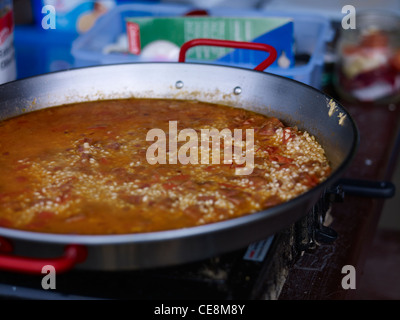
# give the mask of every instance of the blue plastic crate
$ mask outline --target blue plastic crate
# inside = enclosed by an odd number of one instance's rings
[[[73,43],[71,52],[75,60],[74,66],[78,67],[118,63],[139,62],[141,58],[125,53],[103,53],[103,48],[107,44],[116,42],[119,37],[126,32],[125,17],[140,16],[180,16],[196,8],[184,5],[158,4],[132,4],[118,6],[98,20],[95,26],[86,33],[78,37]],[[270,67],[265,71],[284,76],[318,88],[321,88],[326,43],[332,39],[334,33],[329,21],[322,17],[311,15],[304,15],[283,13],[258,10],[230,10],[226,8],[213,8],[207,10],[210,16],[241,17],[256,17],[279,16],[293,18],[294,23],[295,49],[296,54],[308,57],[305,61],[290,68]],[[239,63],[234,65],[245,67]]]
[[[331,24],[330,20],[323,16],[315,14],[305,14],[300,12],[261,10],[255,10],[239,11],[235,9],[219,8],[215,8],[207,11],[212,15],[225,16],[245,15],[250,17],[254,16],[258,17],[263,16],[276,16],[289,17],[293,18],[294,24],[294,50],[299,59],[295,66],[286,69],[273,66],[269,67],[266,71],[293,79],[312,86],[318,89],[322,88],[322,80],[324,64],[324,60],[326,51],[326,45],[333,39],[335,32]]]
[[[71,47],[74,40],[78,37],[78,33],[53,30],[44,30],[35,26],[16,26],[14,32],[14,42],[17,67],[17,78],[20,79],[45,73],[73,68],[74,64],[74,58],[71,52]]]
[[[51,72],[69,69],[75,67],[74,58],[71,52],[71,47],[73,42],[80,34],[73,28],[69,28],[72,24],[69,27],[57,25],[57,29],[43,29],[41,25],[41,20],[47,14],[42,12],[42,8],[44,4],[44,0],[31,0],[35,19],[35,23],[30,25],[16,25],[14,32],[14,43],[17,68],[17,79],[19,79],[46,73]],[[158,3],[158,0],[143,0],[140,2],[133,0],[115,0],[116,4],[129,3],[143,3],[147,4],[146,11],[149,5]],[[93,5],[94,1],[82,1],[82,3]]]

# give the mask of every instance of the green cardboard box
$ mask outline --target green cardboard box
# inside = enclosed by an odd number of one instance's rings
[[[148,46],[156,43],[171,44],[159,50],[179,50],[183,43],[193,39],[200,38],[222,39],[249,42],[265,43],[274,46],[278,53],[278,57],[285,55],[287,63],[286,67],[294,66],[293,42],[294,44],[293,22],[290,18],[270,17],[257,18],[253,17],[199,17],[188,17],[131,17],[126,19],[129,47],[130,53],[140,56]],[[267,58],[268,54],[261,51],[245,49],[235,49],[207,46],[199,46],[187,50],[186,61],[214,61],[220,64],[254,67]],[[276,66],[278,58],[274,63]]]

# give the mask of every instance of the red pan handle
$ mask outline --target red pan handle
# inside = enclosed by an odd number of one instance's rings
[[[44,259],[15,256],[11,255],[12,245],[9,241],[4,238],[0,237],[0,269],[8,271],[35,274],[42,274],[42,268],[46,265],[52,265],[57,273],[61,273],[72,269],[76,264],[84,261],[87,256],[87,248],[81,245],[69,245],[65,247],[64,254],[60,257]]]
[[[263,71],[273,63],[277,57],[277,52],[275,48],[267,44],[259,43],[246,42],[227,40],[215,39],[201,38],[190,40],[181,46],[178,62],[185,62],[186,51],[192,47],[204,45],[211,46],[225,47],[241,49],[248,49],[264,51],[268,52],[269,54],[268,58],[255,67],[254,70]]]

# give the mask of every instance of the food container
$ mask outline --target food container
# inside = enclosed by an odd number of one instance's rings
[[[336,68],[336,74],[334,82],[337,89],[341,96],[350,100],[355,100],[367,102],[393,102],[400,99],[400,16],[390,12],[380,11],[364,11],[356,16],[356,29],[342,29],[338,41],[337,52],[338,60]]]
[[[14,48],[14,28],[13,9],[13,5],[11,0],[0,0],[0,84],[11,81],[16,79],[16,66]]]

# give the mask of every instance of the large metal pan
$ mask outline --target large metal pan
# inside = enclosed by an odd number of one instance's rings
[[[325,94],[311,87],[289,79],[263,72],[240,68],[196,63],[135,63],[83,68],[42,75],[13,82],[0,86],[0,120],[34,110],[68,103],[101,99],[139,97],[185,99],[195,99],[234,106],[278,117],[289,125],[294,125],[313,134],[325,149],[333,169],[331,176],[324,182],[302,195],[281,205],[246,216],[212,224],[178,230],[135,234],[111,235],[77,235],[36,233],[0,227],[0,252],[0,268],[17,271],[40,272],[42,266],[46,264],[57,266],[59,272],[73,267],[100,270],[115,270],[151,268],[185,263],[217,255],[244,247],[252,242],[266,238],[289,226],[307,213],[316,202],[323,191],[337,180],[353,158],[358,142],[358,131],[350,115],[342,106]],[[20,258],[20,256],[40,258],[50,258],[41,260]]]

